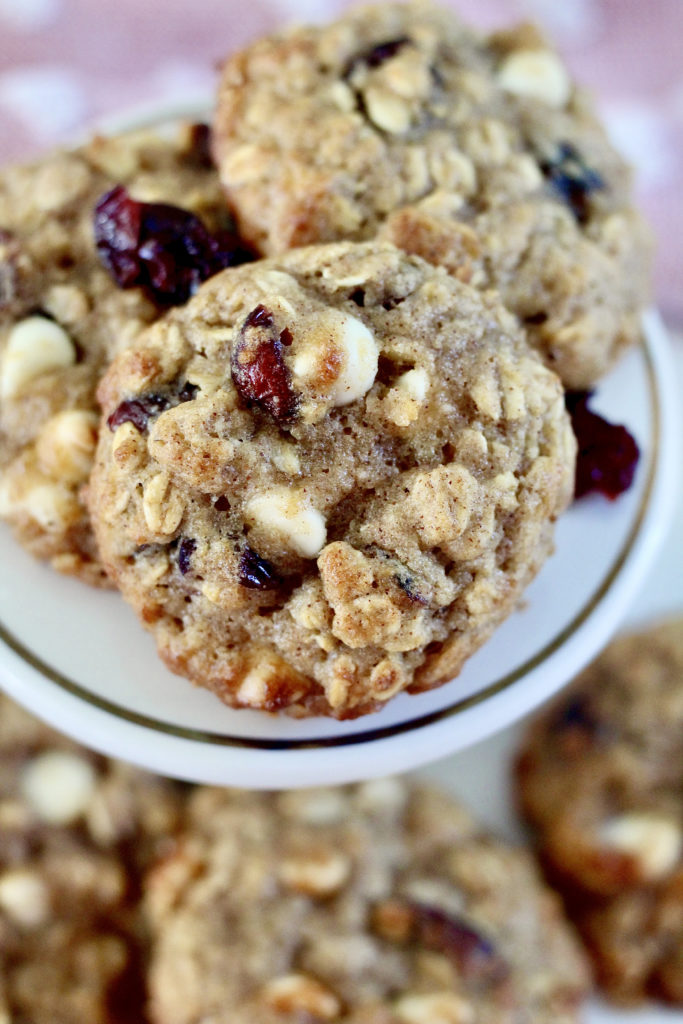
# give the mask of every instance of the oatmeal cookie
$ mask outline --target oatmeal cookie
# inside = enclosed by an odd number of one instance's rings
[[[145,999],[142,968],[143,940],[138,903],[140,875],[157,855],[164,854],[180,815],[180,793],[171,783],[94,755],[57,735],[0,695],[0,1021],[40,1024],[139,1024]]]
[[[618,639],[579,679],[573,689],[532,725],[519,761],[518,773],[522,807],[537,833],[539,849],[553,881],[564,894],[569,913],[575,919],[594,958],[598,978],[611,998],[624,1003],[638,1002],[651,994],[683,1006],[683,619],[675,620],[643,633]]]
[[[460,806],[431,788],[389,779],[346,788],[300,791],[276,795],[204,788],[191,798],[188,824],[175,852],[148,876],[145,901],[151,921],[150,1009],[155,1024],[191,1024],[199,1020],[222,1024],[284,1024],[302,1020],[363,1024],[522,1024],[566,1024],[578,1020],[578,1004],[588,985],[584,959],[558,911],[560,902],[542,887],[530,856],[487,835]]]
[[[168,296],[151,287],[121,287],[121,267],[112,264],[111,251],[134,243],[136,205],[127,199],[126,186],[137,200],[152,204],[156,232],[169,242],[169,204],[181,204],[185,226],[198,218],[218,231],[228,220],[216,173],[211,167],[203,129],[195,125],[169,140],[147,133],[133,133],[109,139],[97,138],[74,152],[59,152],[32,166],[13,167],[0,172],[0,516],[9,521],[22,545],[60,570],[99,584],[106,581],[94,545],[82,493],[94,455],[97,431],[95,387],[106,363],[158,315]],[[94,226],[95,204],[115,186],[125,224],[116,225],[111,204],[99,213],[98,256]],[[141,283],[131,269],[132,254],[124,248],[118,260],[128,259],[128,285]],[[163,254],[148,252],[150,261],[157,257],[157,280]],[[181,245],[172,252],[178,263]],[[154,238],[142,239],[152,248]]]
[[[553,524],[572,491],[575,447],[558,378],[543,366],[494,295],[484,295],[429,264],[384,243],[339,243],[302,249],[218,274],[188,303],[157,323],[111,366],[98,391],[105,417],[90,488],[91,511],[103,560],[124,595],[156,638],[161,655],[171,669],[209,688],[231,705],[348,717],[375,710],[400,690],[428,688],[448,680],[509,612],[551,549]]]
[[[481,287],[496,286],[506,304],[526,326],[531,340],[569,388],[586,389],[611,367],[622,350],[640,336],[640,312],[648,296],[649,235],[631,205],[629,171],[612,148],[585,95],[575,87],[559,57],[530,25],[484,37],[464,27],[452,12],[422,3],[386,4],[351,10],[333,25],[298,28],[262,39],[225,61],[215,116],[214,148],[224,186],[243,233],[266,255],[311,242],[371,238],[380,228],[385,236]]]

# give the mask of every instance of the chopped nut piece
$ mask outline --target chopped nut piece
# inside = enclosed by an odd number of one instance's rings
[[[287,857],[280,866],[279,873],[280,879],[287,887],[314,897],[327,897],[340,890],[348,878],[351,870],[351,863],[346,855],[330,850],[313,851],[307,856]]]
[[[337,997],[327,988],[315,979],[303,974],[290,974],[273,980],[264,987],[263,997],[266,1003],[275,1011],[285,1014],[309,1015],[316,1020],[335,1020],[341,1013],[341,1004]]]
[[[454,993],[446,991],[432,994],[409,994],[402,997],[394,1004],[394,1011],[403,1024],[472,1024],[475,1020],[475,1012],[473,1006],[463,998]]]

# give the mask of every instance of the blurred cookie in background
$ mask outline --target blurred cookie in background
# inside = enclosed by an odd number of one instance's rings
[[[0,694],[0,1020],[40,1024],[140,1024],[145,998],[144,966],[145,941],[138,908],[140,872],[166,849],[178,821],[182,793],[177,785],[91,753],[56,734]]]
[[[213,147],[223,184],[243,235],[263,254],[274,255],[294,246],[339,239],[368,239],[381,230],[391,241],[440,265],[481,288],[497,288],[505,305],[524,323],[531,341],[569,389],[587,389],[612,367],[624,350],[641,337],[640,314],[649,297],[650,235],[632,204],[630,169],[613,148],[585,93],[574,84],[559,55],[532,25],[483,36],[461,22],[453,11],[432,4],[386,4],[354,8],[332,25],[293,28],[258,40],[224,62],[214,121]]]
[[[540,856],[553,884],[562,892],[568,912],[578,926],[592,956],[598,980],[608,996],[620,1003],[636,1003],[651,995],[683,1006],[683,619],[677,618],[644,632],[617,639],[579,678],[574,686],[532,724],[518,760],[517,775],[522,810],[535,831]]]
[[[205,788],[195,792],[177,850],[147,877],[146,902],[155,941],[150,974],[151,1016],[156,1024],[189,1024],[200,1020],[220,1024],[292,1024],[296,1021],[337,1021],[349,1024],[509,1023],[523,1021],[571,1024],[579,1019],[578,1008],[588,986],[585,960],[560,913],[557,898],[541,885],[531,856],[488,835],[461,806],[434,789],[389,778],[351,787],[263,794]]]

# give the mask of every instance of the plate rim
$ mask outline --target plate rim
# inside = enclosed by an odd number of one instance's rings
[[[107,752],[174,775],[172,749],[183,743],[196,752],[233,750],[251,758],[276,757],[284,752],[301,757],[329,753],[352,755],[370,747],[379,754],[377,765],[386,763],[386,745],[421,736],[429,729],[432,736],[455,718],[464,719],[481,710],[481,704],[499,702],[523,682],[527,688],[530,677],[540,673],[559,649],[581,638],[581,629],[591,624],[593,613],[614,598],[615,585],[620,582],[625,590],[609,617],[613,630],[664,534],[664,529],[642,531],[653,519],[656,505],[658,524],[672,512],[676,472],[675,447],[676,413],[670,344],[659,315],[653,309],[644,315],[641,351],[646,369],[652,420],[651,443],[646,479],[628,534],[599,584],[566,626],[522,665],[474,694],[457,699],[446,706],[387,726],[374,726],[352,733],[329,736],[285,739],[213,733],[165,722],[125,708],[97,695],[52,668],[29,650],[0,621],[0,642],[32,679],[77,703],[81,716],[84,708],[93,716],[101,716],[91,743]],[[68,715],[52,701],[30,699],[25,682],[18,678],[8,691],[44,718],[46,703],[50,703],[50,719],[66,732],[70,732]],[[458,750],[504,726],[549,695],[547,684],[540,699],[529,700],[530,688],[518,703],[519,711],[511,717],[506,712],[497,727],[472,729],[472,740],[457,745]],[[454,749],[442,735],[440,741],[418,755],[413,751],[409,768],[439,758]],[[568,675],[573,675],[596,653],[604,634],[586,644],[581,658],[573,662]],[[150,732],[170,750],[140,751],[137,741]],[[327,774],[336,780],[349,778],[349,769],[333,771],[327,766]],[[218,781],[226,773],[215,763],[209,781]],[[290,784],[290,774],[274,776],[277,786]],[[649,535],[649,543],[644,546],[643,532]],[[112,736],[111,720],[119,734]],[[566,678],[554,683],[556,690]],[[299,771],[293,777],[301,782]]]

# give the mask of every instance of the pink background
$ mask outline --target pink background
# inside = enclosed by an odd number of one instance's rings
[[[141,0],[0,0],[0,162],[20,160],[73,137],[103,116],[124,110],[212,94],[216,65],[224,55],[257,34],[295,20],[323,20],[347,6],[346,0],[252,0],[246,3],[233,0],[163,0],[154,3]],[[659,303],[671,321],[683,322],[683,293],[679,272],[683,262],[683,75],[683,0],[458,0],[457,9],[471,21],[490,28],[524,16],[540,21],[557,43],[576,76],[593,89],[616,142],[637,166],[637,197],[659,237],[655,284]]]

